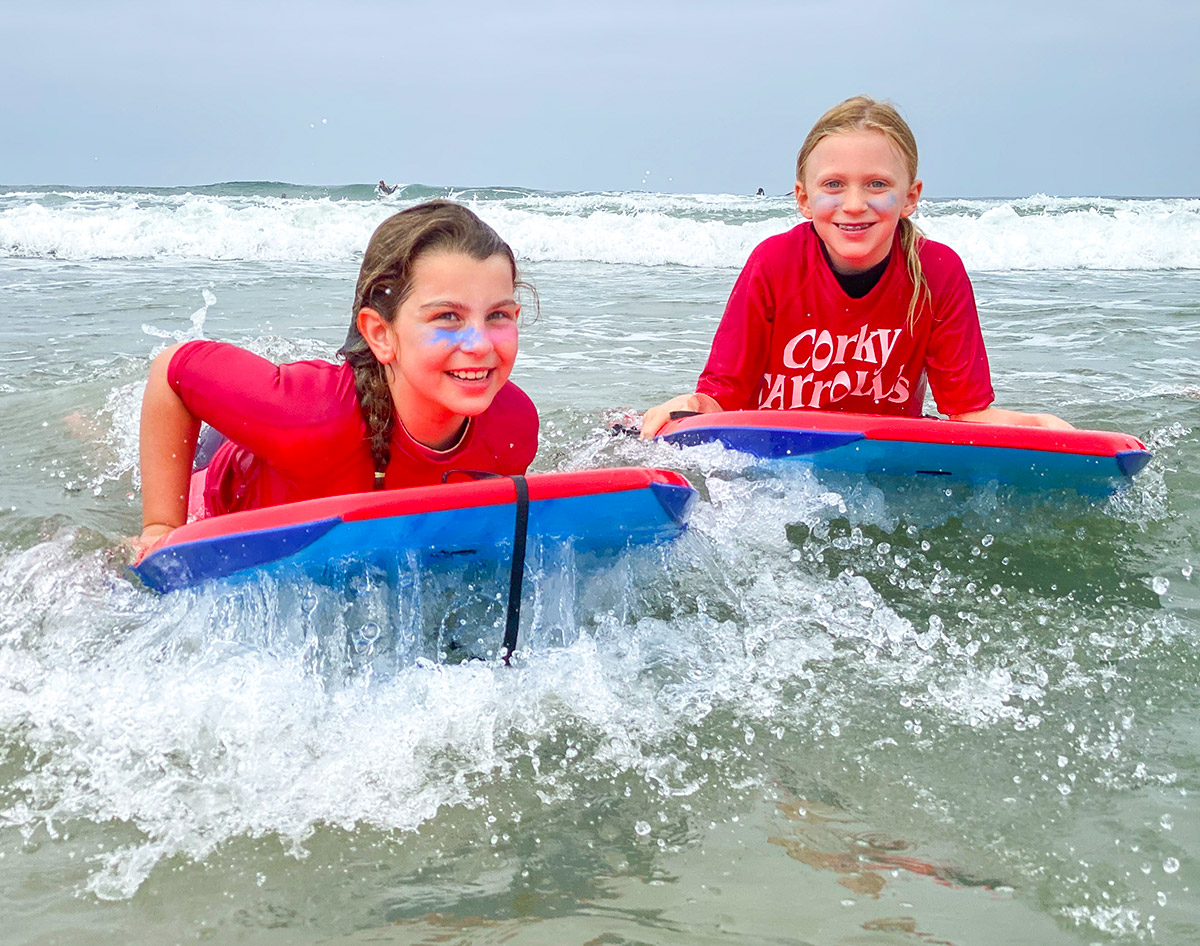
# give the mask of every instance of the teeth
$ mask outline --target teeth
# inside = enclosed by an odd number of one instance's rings
[[[459,371],[452,371],[448,372],[451,376],[461,380],[470,381],[485,379],[489,375],[489,370],[476,370],[472,371],[464,370]]]

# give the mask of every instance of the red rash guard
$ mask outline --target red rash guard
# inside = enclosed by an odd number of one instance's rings
[[[224,343],[200,341],[182,345],[169,362],[168,381],[190,412],[229,438],[217,451],[205,472],[204,515],[210,515],[373,489],[374,473],[366,425],[361,414],[351,367],[316,360],[277,365],[243,349]],[[442,483],[442,474],[451,470],[475,470],[505,474],[523,474],[537,452],[538,415],[530,399],[511,381],[502,388],[486,411],[471,420],[463,440],[449,451],[437,452],[414,441],[397,421],[391,440],[391,459],[384,476],[386,489]]]
[[[931,297],[920,308],[915,336],[906,327],[912,288],[897,234],[885,273],[864,298],[854,300],[843,291],[824,256],[812,224],[806,222],[757,246],[736,281],[696,390],[713,397],[725,410],[813,408],[921,416],[927,377],[939,410],[947,416],[985,409],[995,398],[972,289],[960,259],[948,246],[922,239],[919,256]]]

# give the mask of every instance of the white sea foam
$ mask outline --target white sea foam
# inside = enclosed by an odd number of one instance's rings
[[[35,760],[0,807],[0,827],[16,828],[33,844],[73,821],[122,822],[131,830],[120,844],[99,852],[89,864],[86,890],[103,900],[131,898],[158,864],[175,856],[202,862],[230,838],[274,836],[298,856],[320,825],[411,833],[447,808],[485,806],[488,782],[510,777],[550,804],[631,774],[658,800],[691,796],[708,778],[703,767],[680,757],[680,734],[695,733],[711,714],[734,714],[737,733],[765,725],[799,727],[859,711],[861,694],[809,689],[821,667],[830,674],[847,655],[881,688],[914,679],[927,713],[980,726],[1019,719],[1027,687],[1016,669],[999,674],[983,661],[948,664],[953,628],[927,642],[860,576],[821,577],[771,568],[792,547],[783,523],[798,517],[820,527],[830,514],[846,515],[846,498],[806,474],[775,480],[708,480],[710,496],[669,559],[624,559],[575,584],[552,569],[534,575],[532,624],[518,668],[476,661],[450,666],[393,657],[377,627],[367,647],[354,629],[388,593],[377,587],[343,597],[304,583],[262,583],[155,599],[113,576],[96,553],[79,560],[70,532],[0,559],[0,723]],[[671,560],[683,583],[665,621],[637,599]],[[756,776],[725,746],[722,777],[737,782]],[[894,514],[868,495],[861,522],[893,526]],[[719,744],[722,723],[702,736]],[[570,611],[593,616],[576,626]],[[752,539],[730,541],[738,528]]]
[[[0,193],[0,257],[82,259],[236,259],[287,262],[354,261],[360,254],[375,224],[407,202],[213,194],[72,191]],[[524,260],[589,262],[739,269],[755,245],[799,222],[789,198],[631,193],[546,194],[504,191],[451,192],[495,226]],[[917,220],[930,237],[955,247],[971,271],[1103,269],[1108,270],[1200,269],[1200,200],[1055,198],[1038,196],[1015,200],[955,200],[924,203]]]

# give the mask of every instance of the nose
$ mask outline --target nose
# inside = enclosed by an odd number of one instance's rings
[[[867,208],[866,196],[860,188],[856,187],[846,187],[843,202],[843,211],[851,213],[861,213]]]
[[[469,325],[462,330],[458,342],[458,346],[462,351],[474,354],[485,353],[494,346],[485,328],[473,325]]]

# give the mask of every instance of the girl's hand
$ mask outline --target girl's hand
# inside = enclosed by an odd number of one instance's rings
[[[640,437],[644,440],[652,439],[670,419],[670,413],[677,411],[686,411],[698,413],[709,413],[723,411],[721,406],[713,397],[700,393],[693,393],[675,397],[646,411],[642,421]]]
[[[1028,413],[996,408],[988,408],[983,410],[957,415],[950,415],[950,420],[977,423],[984,423],[1015,426],[1039,427],[1051,429],[1068,430],[1075,429],[1073,425],[1052,414],[1046,413]]]
[[[138,537],[130,540],[135,550],[135,561],[140,562],[172,533],[175,527],[159,523],[153,523],[144,527],[142,534]]]

